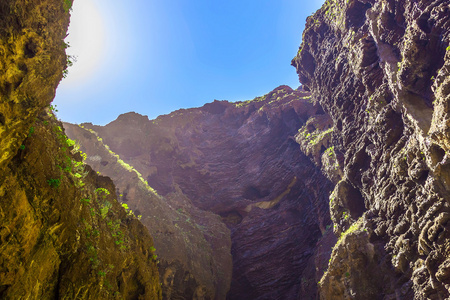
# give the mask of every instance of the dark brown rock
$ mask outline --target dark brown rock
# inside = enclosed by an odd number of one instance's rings
[[[160,280],[162,284],[163,299],[224,299],[230,285],[232,264],[230,251],[231,247],[230,233],[217,214],[197,209],[191,202],[176,186],[174,192],[161,196],[147,184],[138,171],[125,163],[113,152],[93,130],[86,127],[69,124],[65,124],[68,135],[75,139],[81,144],[81,150],[87,154],[86,161],[96,170],[111,177],[115,182],[120,201],[126,204],[141,220],[155,239],[155,247],[159,262]],[[142,118],[136,115],[131,121]],[[133,149],[132,143],[129,149]]]
[[[292,61],[305,88],[311,91],[313,100],[318,102],[329,116],[333,125],[328,143],[339,163],[337,168],[323,167],[324,154],[312,151],[311,156],[322,168],[337,185],[331,199],[331,214],[338,233],[344,232],[345,237],[336,245],[327,271],[320,284],[321,299],[447,299],[450,295],[447,258],[450,248],[447,216],[449,212],[449,171],[447,159],[448,143],[448,121],[450,41],[450,9],[448,1],[339,1],[326,1],[320,10],[308,19],[299,53]],[[298,143],[305,144],[304,138],[297,136]]]

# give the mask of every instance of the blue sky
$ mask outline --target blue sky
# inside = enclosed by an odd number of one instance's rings
[[[72,45],[67,52],[78,57],[77,61],[69,70],[69,75],[60,83],[54,103],[59,108],[58,117],[64,121],[75,123],[90,122],[103,125],[115,119],[119,114],[132,111],[147,115],[152,119],[180,108],[198,107],[215,99],[234,101],[246,100],[265,94],[280,85],[286,84],[294,88],[299,86],[297,75],[290,62],[297,52],[306,19],[323,4],[323,0],[302,1],[298,0],[229,0],[225,1],[203,0],[75,0],[67,41]]]

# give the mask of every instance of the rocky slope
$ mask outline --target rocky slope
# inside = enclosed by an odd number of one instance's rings
[[[331,216],[335,225],[334,231],[341,238],[334,248],[328,269],[320,283],[320,299],[447,299],[450,295],[450,262],[449,151],[450,49],[450,6],[448,1],[328,0],[318,12],[308,19],[300,50],[292,62],[305,89],[311,91],[313,100],[322,106],[328,117],[309,121],[296,137],[302,148],[328,175],[336,185],[330,198]],[[327,151],[322,154],[307,144],[311,136],[329,135]],[[325,128],[327,123],[332,125],[331,130]]]
[[[134,188],[129,187],[120,172],[114,177],[114,169],[108,169],[111,163],[94,145],[98,140],[82,132],[88,129],[96,133],[109,148],[128,164],[134,167],[155,191],[176,209],[182,207],[196,224],[198,219],[184,203],[199,211],[214,213],[231,229],[233,264],[233,274],[228,299],[315,299],[317,281],[323,272],[331,246],[320,248],[315,244],[325,235],[326,239],[319,245],[330,243],[335,238],[327,229],[330,224],[328,209],[328,196],[331,191],[331,184],[299,149],[293,137],[310,116],[323,114],[321,107],[311,104],[308,93],[281,86],[268,94],[250,101],[235,103],[224,101],[215,101],[200,108],[177,111],[150,121],[147,117],[132,113],[125,114],[104,127],[83,123],[81,127],[69,126],[68,134],[77,140],[92,160],[97,160],[95,167],[101,172],[113,177],[123,197],[132,210],[139,211],[150,230],[161,230],[149,220],[154,213],[155,202],[137,195]],[[174,227],[172,216],[166,226],[174,233],[174,242],[179,232]],[[171,260],[170,253],[161,252],[157,254],[166,260]],[[164,240],[166,236],[155,234],[157,244],[159,237]],[[183,262],[193,274],[192,267]],[[198,223],[208,228],[209,223]],[[205,234],[205,240],[214,245],[209,239]],[[162,248],[167,249],[162,244],[168,241],[160,241]]]
[[[115,200],[115,188],[110,178],[98,175],[82,162],[82,157],[67,137],[48,106],[54,97],[56,86],[62,77],[66,62],[64,38],[69,20],[70,1],[50,0],[5,0],[0,3],[0,221],[0,299],[161,299],[161,293],[158,272],[153,252],[152,239],[145,227]]]
[[[159,262],[160,279],[162,284],[163,299],[224,299],[230,285],[232,264],[230,251],[231,247],[230,233],[219,217],[209,212],[198,210],[180,191],[175,191],[163,197],[150,187],[139,172],[119,158],[94,131],[86,126],[78,126],[65,123],[67,134],[81,143],[81,150],[87,154],[86,162],[101,173],[111,177],[115,182],[120,201],[127,204],[147,228],[155,239],[155,247]],[[141,116],[133,115],[137,119],[147,119]]]

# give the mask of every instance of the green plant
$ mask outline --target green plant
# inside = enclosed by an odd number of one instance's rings
[[[31,136],[35,131],[35,129],[32,125],[32,127],[30,127],[28,135],[28,137],[32,137]]]
[[[92,268],[95,269],[97,268],[100,262],[98,258],[98,256],[97,249],[90,243],[89,243],[85,246],[87,246],[87,251],[89,258],[89,260],[91,263]]]
[[[348,213],[344,211],[342,214],[342,215],[345,221],[346,220],[349,218],[349,214]]]
[[[108,195],[110,195],[110,193],[107,189],[103,188],[97,188],[94,192],[100,195],[102,193],[103,193],[105,194],[101,197],[104,198]]]
[[[112,204],[110,202],[106,201],[105,202],[101,207],[100,210],[100,214],[103,220],[104,219],[105,219],[107,215],[109,210],[112,206]]]
[[[20,150],[24,150],[25,149],[25,145],[22,144],[19,148]]]
[[[357,221],[352,224],[345,232],[341,233],[341,235],[338,240],[334,247],[335,247],[340,244],[346,235],[348,235],[348,234],[356,231],[359,230],[362,225],[363,220],[361,216]]]
[[[72,7],[72,1],[70,0],[64,0],[63,5],[64,10],[66,13],[69,12],[69,11]]]
[[[58,112],[57,107],[57,105],[50,105],[49,107],[50,111],[54,113],[54,112]]]
[[[61,183],[60,179],[56,179],[50,178],[52,179],[47,180],[48,184],[52,187],[54,188],[58,188],[59,187]]]
[[[74,62],[78,61],[77,60],[75,56],[71,55],[67,55],[66,65],[64,69],[63,70],[63,78],[65,78],[67,77],[69,72],[68,69],[68,68],[73,66]],[[69,1],[70,3],[70,0],[66,0],[64,1]]]

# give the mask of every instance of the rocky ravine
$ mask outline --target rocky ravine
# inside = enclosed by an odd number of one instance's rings
[[[0,299],[161,299],[161,291],[151,237],[145,227],[116,201],[114,186],[110,178],[97,175],[91,168],[83,163],[81,157],[48,107],[54,96],[56,87],[62,77],[66,64],[64,41],[69,20],[69,9],[72,3],[68,0],[2,0],[0,6]]]
[[[304,88],[311,91],[313,99],[320,104],[328,115],[333,130],[330,136],[330,148],[323,156],[307,144],[308,134],[322,135],[326,130],[312,126],[303,128],[297,138],[302,147],[336,184],[330,199],[332,217],[337,235],[344,233],[334,249],[328,269],[320,283],[320,299],[447,299],[450,295],[450,160],[449,152],[450,54],[450,5],[448,1],[377,1],[329,0],[318,12],[308,19],[299,53],[292,63],[296,68]]]
[[[87,124],[76,126],[68,124],[68,135],[77,140],[96,169],[114,179],[124,202],[133,210],[139,213],[154,237],[160,259],[160,272],[163,277],[172,261],[179,261],[178,266],[171,269],[176,273],[187,271],[197,283],[209,281],[215,283],[216,290],[205,289],[207,295],[216,295],[217,299],[224,299],[230,283],[226,276],[232,264],[226,265],[225,251],[219,256],[214,252],[227,245],[219,241],[229,234],[219,226],[222,221],[231,229],[233,272],[228,299],[315,299],[316,285],[326,266],[331,247],[324,245],[335,239],[329,228],[328,198],[332,185],[300,150],[293,137],[310,116],[323,114],[321,107],[311,104],[308,93],[281,86],[268,94],[250,101],[235,103],[215,101],[200,108],[180,110],[153,120],[135,113],[125,114],[104,127]],[[124,169],[116,171],[117,161],[98,147],[99,139],[128,164],[135,168],[166,204],[163,220],[151,221],[156,211],[160,211],[161,204],[137,192],[135,185],[128,183],[129,172]],[[206,253],[212,253],[210,278],[202,277],[186,259],[193,259],[170,252],[173,247],[192,248],[188,253],[200,251],[188,245],[191,237],[196,236],[200,239],[204,235]],[[186,218],[196,225],[180,231],[175,226],[186,226]],[[316,144],[322,145],[327,136],[317,137]],[[180,241],[183,231],[188,232],[187,241]],[[219,215],[220,219],[209,218],[210,212]],[[323,234],[326,238],[316,245]],[[179,281],[178,290],[184,290]],[[204,264],[198,259],[200,266],[204,269]],[[94,139],[92,131],[99,135]],[[175,209],[183,214],[174,214]],[[225,278],[220,283],[216,278]],[[191,299],[186,295],[182,299]]]

